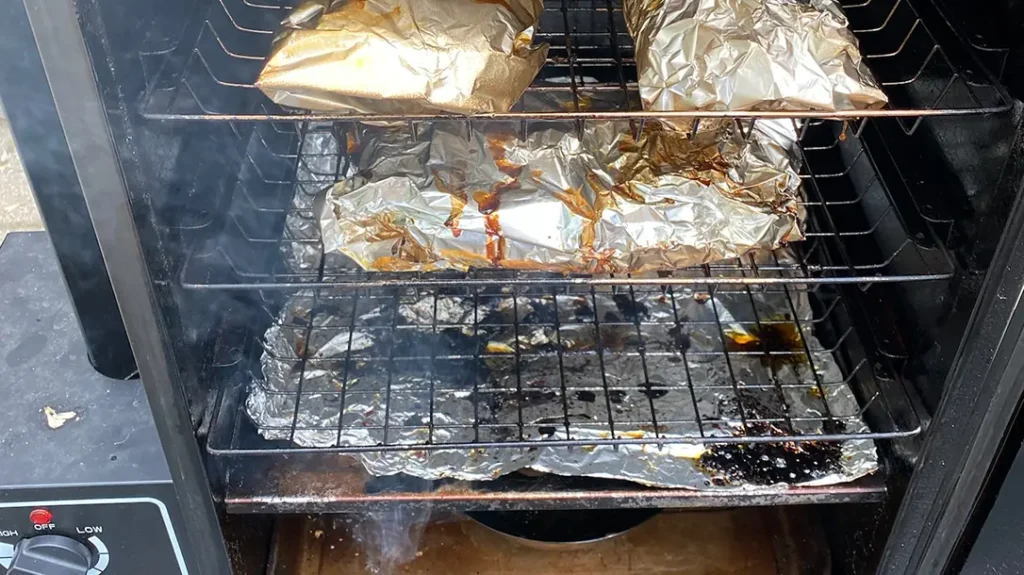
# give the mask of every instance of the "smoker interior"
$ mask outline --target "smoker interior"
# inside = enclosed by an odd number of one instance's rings
[[[179,3],[94,1],[80,3],[86,39],[102,87],[107,109],[160,306],[216,496],[229,514],[227,536],[255,543],[258,556],[277,543],[270,560],[322,543],[320,536],[297,540],[299,531],[335,533],[328,513],[377,515],[404,508],[457,517],[462,511],[644,507],[671,508],[741,508],[819,504],[796,524],[819,526],[834,572],[863,572],[876,560],[917,454],[1014,194],[1004,173],[1016,137],[1014,100],[998,79],[1008,55],[997,29],[974,29],[955,6],[920,0],[851,0],[842,3],[867,62],[892,101],[887,109],[831,119],[815,113],[793,121],[808,216],[806,241],[778,253],[711,264],[656,278],[562,276],[517,271],[417,274],[365,273],[321,252],[311,203],[313,195],[339,179],[351,162],[349,141],[363,129],[351,117],[297,112],[275,106],[252,86],[280,20],[290,7],[276,0],[193,0]],[[806,338],[762,338],[758,347],[731,347],[717,307],[703,320],[723,360],[801,358],[812,366],[827,352],[843,373],[837,380],[743,382],[734,377],[721,381],[719,392],[732,395],[739,406],[728,436],[708,432],[718,424],[693,406],[688,435],[662,438],[658,426],[681,416],[658,405],[659,394],[693,392],[688,380],[653,381],[654,368],[662,358],[688,358],[670,334],[691,320],[677,315],[658,323],[643,317],[592,318],[593,328],[628,332],[621,347],[574,352],[557,343],[533,356],[514,351],[498,358],[521,387],[531,364],[543,360],[553,396],[643,394],[651,399],[642,416],[629,422],[649,433],[546,441],[567,448],[644,444],[655,450],[674,442],[701,442],[718,449],[736,446],[819,445],[856,438],[875,441],[881,469],[855,482],[813,487],[760,486],[737,491],[650,488],[622,481],[515,474],[489,481],[427,481],[404,476],[370,477],[351,455],[382,450],[499,449],[537,445],[522,420],[498,423],[475,417],[455,423],[457,441],[436,442],[435,399],[451,390],[445,366],[482,362],[479,349],[411,349],[397,345],[379,357],[359,357],[392,377],[402,363],[421,362],[431,372],[419,423],[381,418],[368,444],[309,446],[291,441],[306,432],[343,435],[347,422],[341,416],[310,430],[299,418],[304,406],[317,403],[342,412],[352,399],[345,381],[356,356],[343,346],[330,357],[288,356],[300,375],[323,363],[343,373],[339,387],[326,390],[302,383],[277,399],[296,408],[272,441],[260,435],[245,410],[246,398],[261,381],[260,357],[268,348],[264,335],[292,297],[310,297],[310,313],[380,301],[391,305],[456,297],[472,300],[475,310],[495,299],[534,298],[552,303],[557,313],[543,319],[515,316],[504,327],[519,335],[541,324],[557,335],[565,329],[556,307],[564,297],[593,302],[607,294],[630,301],[659,298],[675,307],[681,297],[751,299],[768,296],[810,302],[811,318],[745,316],[742,325],[761,334],[795,322],[797,334],[814,334],[822,349],[809,349]],[[653,115],[639,110],[632,47],[617,0],[547,1],[538,37],[552,45],[549,61],[521,104],[501,118],[525,133],[556,120],[580,127],[613,116],[641,123]],[[826,398],[834,385],[851,389],[859,408],[835,413],[826,402],[809,427],[783,413],[759,414],[740,391],[775,393],[790,387]],[[583,382],[572,366],[582,361],[610,361],[621,356],[637,366],[633,382],[611,384],[602,367]],[[326,527],[296,526],[273,516],[286,513],[314,513]],[[403,123],[412,134],[430,130],[427,122],[465,119],[409,117]],[[610,404],[600,414],[610,428],[624,425]],[[408,327],[394,322],[381,328],[396,343]],[[420,441],[397,440],[407,426],[426,430]],[[735,113],[739,131],[748,132],[760,119]],[[419,327],[430,334],[439,330],[436,314]],[[479,331],[482,313],[459,327]],[[544,107],[548,95],[556,95],[564,107]],[[259,524],[278,531],[273,538],[261,538]],[[730,528],[733,541],[744,533],[743,521]]]

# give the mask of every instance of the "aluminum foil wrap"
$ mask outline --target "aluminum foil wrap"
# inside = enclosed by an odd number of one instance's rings
[[[256,85],[277,104],[320,111],[387,114],[507,112],[524,92],[546,60],[547,44],[532,45],[533,34],[542,10],[542,0],[306,0],[286,18]]]
[[[863,60],[856,37],[848,30],[846,18],[832,0],[626,0],[622,4],[628,28],[634,40],[640,93],[645,109],[657,111],[722,110],[806,110],[829,111],[880,108],[888,102]]]
[[[857,401],[832,356],[804,324],[798,327],[791,317],[812,318],[807,294],[791,290],[793,305],[783,291],[750,294],[740,288],[710,296],[705,292],[598,292],[592,295],[413,296],[353,299],[300,293],[287,302],[276,325],[266,333],[261,376],[254,382],[246,407],[263,436],[307,446],[375,446],[383,443],[385,417],[390,424],[387,444],[425,445],[475,441],[506,441],[521,440],[636,438],[685,438],[690,443],[575,447],[441,449],[355,453],[371,475],[407,474],[429,479],[486,480],[523,469],[566,475],[623,479],[654,486],[702,489],[737,489],[754,486],[823,485],[849,481],[876,471],[879,461],[872,441],[865,439],[830,442],[714,444],[700,442],[701,431],[707,436],[734,436],[865,432]],[[295,407],[296,390],[304,368],[302,401]],[[755,353],[769,339],[775,355]],[[290,429],[295,413],[299,421],[293,437]],[[780,423],[756,423],[760,419],[776,419]],[[310,357],[302,368],[301,353]]]
[[[325,251],[345,254],[365,270],[400,271],[466,270],[472,268],[505,268],[584,273],[622,273],[675,269],[740,256],[758,249],[772,249],[803,238],[799,179],[785,146],[757,127],[745,137],[731,122],[723,129],[699,131],[692,136],[650,122],[635,140],[627,123],[592,123],[580,132],[555,128],[534,131],[523,138],[512,131],[492,126],[486,132],[438,123],[417,140],[406,132],[388,131],[365,143],[356,175],[326,190],[318,208]]]

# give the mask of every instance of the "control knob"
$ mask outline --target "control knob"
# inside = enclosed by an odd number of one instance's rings
[[[14,547],[7,575],[87,575],[90,571],[93,555],[88,546],[72,538],[59,535],[41,535],[21,540]]]

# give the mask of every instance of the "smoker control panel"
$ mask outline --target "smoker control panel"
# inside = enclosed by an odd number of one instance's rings
[[[0,502],[0,574],[19,575],[30,573],[42,575],[110,575],[146,573],[156,575],[188,573],[168,511],[161,501],[149,498],[127,498],[59,501]]]

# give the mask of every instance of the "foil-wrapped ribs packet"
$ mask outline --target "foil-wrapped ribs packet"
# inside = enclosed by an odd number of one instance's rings
[[[812,316],[806,293],[772,292],[752,294],[741,289],[709,295],[702,291],[599,292],[582,295],[505,295],[497,297],[430,296],[351,300],[299,294],[286,304],[277,324],[266,333],[262,380],[255,381],[246,407],[263,436],[315,447],[409,445],[409,451],[369,451],[355,454],[372,475],[404,474],[430,479],[486,480],[523,469],[566,475],[623,479],[654,486],[702,489],[730,489],[771,485],[824,485],[853,480],[877,470],[877,454],[871,440],[722,444],[704,443],[699,438],[865,432],[858,404],[833,357],[803,323],[793,322],[793,309],[805,321]],[[536,447],[436,448],[447,443],[537,441]],[[611,438],[690,440],[660,445],[600,445]],[[593,440],[593,445],[569,448],[542,445],[547,439]],[[759,352],[768,340],[774,352],[770,356]],[[300,377],[303,391],[299,405],[295,405]],[[416,448],[431,442],[435,449]]]
[[[622,0],[626,24],[634,40],[640,93],[645,109],[655,111],[788,110],[832,111],[881,108],[888,101],[863,61],[855,36],[847,29],[847,19],[831,0]]]
[[[546,60],[547,44],[532,45],[533,35],[542,10],[542,0],[306,0],[286,18],[256,85],[277,104],[322,111],[395,115],[399,114],[507,112],[524,92]]]
[[[675,269],[740,256],[758,249],[772,249],[803,238],[799,179],[785,147],[756,127],[747,135],[729,123],[725,129],[700,131],[691,136],[650,122],[635,140],[627,122],[591,123],[581,131],[552,128],[535,131],[522,138],[512,131],[493,126],[485,131],[438,123],[420,140],[400,131],[387,131],[365,143],[356,175],[326,190],[317,207],[325,250],[342,252],[366,270],[399,271],[466,270],[472,268],[513,268],[569,273],[623,273]]]

